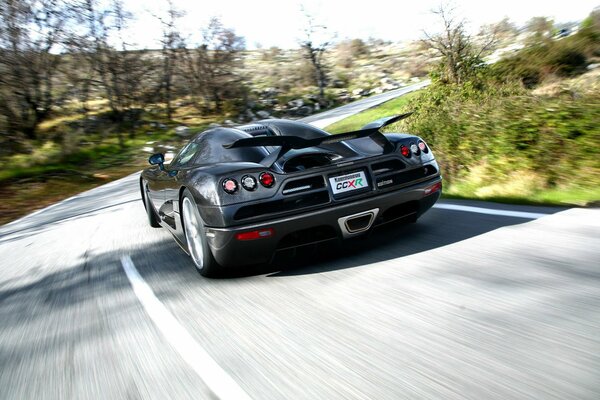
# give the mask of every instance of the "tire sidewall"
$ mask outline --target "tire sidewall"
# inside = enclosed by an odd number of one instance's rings
[[[182,203],[180,207],[182,215],[185,212],[183,208],[183,202],[186,198],[190,200],[193,206],[193,211],[198,222],[201,228],[200,239],[202,247],[203,267],[199,269],[191,254],[191,250],[188,248],[188,252],[196,270],[203,276],[209,276],[214,274],[216,267],[216,263],[206,237],[205,225],[198,210],[197,205],[192,194],[186,189],[183,194],[181,201]],[[186,228],[182,217],[182,224],[186,241],[186,247],[188,247],[188,241]]]

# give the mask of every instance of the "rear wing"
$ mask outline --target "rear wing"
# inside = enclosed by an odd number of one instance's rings
[[[302,138],[297,136],[261,136],[239,139],[234,142],[221,145],[226,149],[245,147],[254,147],[265,146],[280,147],[279,150],[273,152],[262,160],[261,164],[269,168],[289,151],[293,149],[302,149],[327,144],[337,143],[348,140],[369,137],[383,149],[385,154],[394,150],[394,145],[378,130],[390,124],[410,116],[413,112],[379,119],[368,124],[360,130],[309,139]]]

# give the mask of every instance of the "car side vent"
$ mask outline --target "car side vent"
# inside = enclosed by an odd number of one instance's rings
[[[395,159],[391,159],[381,162],[372,164],[372,169],[375,176],[383,175],[387,173],[399,171],[407,167],[401,160]]]
[[[295,194],[304,192],[325,187],[324,180],[322,176],[316,176],[312,177],[296,180],[286,183],[283,189],[283,195]]]

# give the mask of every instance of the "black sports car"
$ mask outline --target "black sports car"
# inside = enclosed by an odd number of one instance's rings
[[[268,263],[278,254],[308,245],[362,235],[381,225],[396,221],[414,221],[434,204],[441,194],[441,178],[438,166],[430,149],[421,138],[406,134],[380,134],[382,127],[406,117],[411,113],[376,120],[357,131],[334,135],[307,124],[291,120],[271,119],[233,128],[219,127],[202,132],[189,141],[167,166],[163,154],[153,154],[148,161],[154,166],[143,171],[140,180],[141,193],[150,224],[154,227],[162,226],[168,229],[183,249],[191,256],[198,271],[205,276],[213,274],[221,267]]]

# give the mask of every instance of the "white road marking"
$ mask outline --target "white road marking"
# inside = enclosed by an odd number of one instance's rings
[[[494,209],[469,206],[456,205],[454,204],[436,203],[433,208],[443,209],[456,211],[460,211],[484,214],[493,215],[505,216],[510,217],[530,219],[535,219],[550,215],[550,214],[515,211]]]
[[[135,294],[150,317],[172,346],[200,377],[212,392],[221,400],[251,400],[249,396],[210,356],[193,338],[160,301],[154,294],[149,285],[143,280],[129,256],[122,256],[121,261],[124,270],[133,288]]]

